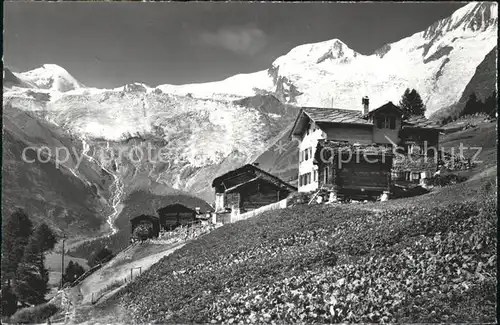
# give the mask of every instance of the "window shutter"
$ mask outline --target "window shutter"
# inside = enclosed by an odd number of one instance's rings
[[[390,117],[390,129],[394,129],[392,130],[396,129],[396,118],[394,117]]]

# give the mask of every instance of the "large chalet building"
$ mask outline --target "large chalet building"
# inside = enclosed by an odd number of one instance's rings
[[[392,146],[402,147],[404,152],[411,152],[413,147],[427,148],[430,152],[438,147],[438,142],[440,130],[436,125],[422,116],[404,119],[401,111],[397,106],[390,102],[370,111],[368,97],[362,97],[362,110],[351,110],[331,108],[303,107],[297,116],[290,135],[294,138],[299,140],[299,168],[298,191],[303,192],[315,191],[320,188],[330,188],[361,191],[366,192],[372,191],[374,195],[390,190],[391,180],[395,174],[393,163]],[[353,150],[361,149],[367,154],[360,161],[342,166],[332,163],[343,159],[346,149]],[[396,174],[411,179],[421,172],[432,172],[428,170],[405,170],[403,166]],[[319,155],[322,148],[329,148],[330,162],[326,163]],[[431,165],[425,168],[432,169],[436,167]]]

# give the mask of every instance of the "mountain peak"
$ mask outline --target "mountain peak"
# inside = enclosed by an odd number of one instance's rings
[[[334,38],[323,42],[311,43],[300,45],[292,49],[291,51],[275,60],[273,66],[277,67],[287,63],[308,64],[319,64],[324,62],[333,61],[337,63],[346,63],[359,55],[359,54],[348,47],[345,43],[338,39]]]
[[[455,11],[452,15],[436,22],[424,31],[424,37],[427,39],[432,39],[438,37],[444,33],[455,30],[475,32],[480,31],[484,31],[490,28],[497,28],[498,12],[498,5],[494,2],[471,2]]]
[[[44,89],[54,90],[55,91],[64,92],[84,87],[81,83],[76,80],[67,70],[58,65],[54,64],[43,64],[41,67],[25,72],[19,74],[23,79],[35,85],[39,88]]]

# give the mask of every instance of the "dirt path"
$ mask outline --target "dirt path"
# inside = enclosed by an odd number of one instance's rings
[[[135,260],[129,258],[138,252],[129,251],[122,255],[117,256],[112,263],[106,265],[83,281],[79,286],[82,297],[81,304],[92,304],[92,293],[94,293],[94,300],[98,298],[108,286],[114,285],[119,281],[123,282],[126,277],[127,282],[130,281],[131,269],[133,273],[133,278],[136,278],[139,274],[139,268],[141,268],[141,273],[145,271],[164,257],[172,253],[176,250],[183,246],[183,244],[173,247],[169,245],[164,249],[166,250]],[[140,245],[134,250],[141,249],[148,250],[148,247],[142,247]],[[156,249],[156,247],[151,247],[151,249]]]

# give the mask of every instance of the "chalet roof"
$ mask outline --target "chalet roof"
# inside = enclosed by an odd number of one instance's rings
[[[398,106],[394,105],[390,100],[389,102],[375,109],[370,111],[362,117],[365,118],[371,116],[376,113],[386,110],[395,110],[402,114],[402,111]]]
[[[362,119],[362,114],[360,111],[343,109],[333,108],[325,108],[307,107],[303,107],[302,109],[304,113],[308,115],[315,123],[325,122],[332,123],[360,124],[372,124],[363,118]]]
[[[330,149],[329,150],[328,154],[334,153],[346,153],[346,154],[350,151],[355,158],[356,153],[361,153],[364,155],[376,156],[380,156],[384,155],[388,157],[393,155],[392,148],[388,148],[384,146],[372,145],[360,144],[356,144],[350,143],[346,141],[340,141],[326,140],[322,139],[318,141],[314,156],[316,164],[318,162],[323,158],[327,158],[327,153],[321,153],[324,148]],[[322,158],[322,154],[324,155]]]
[[[315,123],[335,123],[348,124],[372,126],[373,124],[362,116],[362,112],[358,110],[354,110],[334,108],[306,107],[302,107],[296,119],[291,132],[291,135],[298,135],[306,124],[308,119]]]
[[[255,181],[255,179],[267,179],[272,182],[291,191],[296,191],[297,188],[285,182],[279,178],[261,169],[254,165],[250,164],[246,164],[246,165],[226,173],[214,179],[212,183],[212,187],[214,187],[224,183],[227,189],[225,190],[233,190],[239,186],[247,183],[250,181]]]
[[[378,112],[385,110],[396,110],[402,113],[399,107],[390,101],[385,104],[371,111],[367,114],[363,115],[361,111],[357,110],[342,109],[336,108],[304,107],[302,107],[296,119],[291,131],[290,135],[299,135],[309,121],[309,120],[319,125],[322,123],[333,123],[357,125],[373,126],[373,123],[367,118]],[[423,116],[414,116],[404,120],[402,128],[439,129],[441,128],[434,122],[429,120]]]
[[[317,147],[329,148],[341,151],[344,150],[357,150],[369,153],[379,154],[384,153],[392,153],[392,148],[387,148],[389,147],[373,144],[359,144],[353,143],[346,141],[339,141],[320,139],[318,143]]]
[[[158,211],[169,211],[169,210],[173,212],[186,211],[190,211],[195,212],[197,208],[192,205],[186,205],[179,203],[174,203],[160,208]],[[200,209],[201,211],[201,206]]]
[[[402,155],[396,159],[393,160],[393,171],[402,171],[400,172],[406,171],[411,172],[434,171],[437,169],[438,163],[434,157],[430,157],[423,155],[411,154],[413,155]]]
[[[131,223],[132,221],[145,220],[154,220],[159,219],[159,217],[155,215],[154,215],[140,214],[142,215],[135,216],[131,218],[130,219]]]
[[[234,192],[239,189],[240,189],[245,186],[250,184],[256,182],[262,178],[260,177],[256,177],[244,182],[227,189],[225,192],[228,193]]]
[[[435,122],[428,119],[424,116],[420,116],[412,116],[408,118],[403,121],[403,128],[412,128],[431,129],[441,129],[439,125]]]

